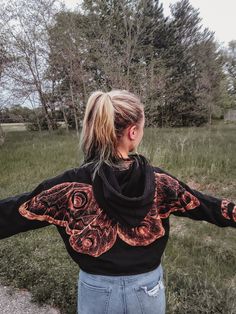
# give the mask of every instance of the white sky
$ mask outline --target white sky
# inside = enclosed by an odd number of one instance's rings
[[[231,40],[236,40],[236,0],[226,0],[222,1],[212,0],[190,0],[190,2],[194,8],[199,9],[200,15],[202,22],[203,26],[208,27],[210,30],[215,32],[215,38],[220,42],[226,44]],[[169,10],[168,8],[170,3],[175,3],[177,0],[165,0],[161,2],[164,4],[165,11],[165,15],[169,15]]]
[[[226,45],[231,40],[236,40],[236,0],[226,0],[222,1],[212,0],[190,0],[190,2],[194,8],[199,8],[203,26],[208,27],[210,30],[215,32],[215,38],[221,43]],[[165,15],[169,15],[169,4],[177,2],[175,0],[159,0],[163,3]],[[67,5],[72,8],[78,3],[82,2],[78,0],[63,0]]]

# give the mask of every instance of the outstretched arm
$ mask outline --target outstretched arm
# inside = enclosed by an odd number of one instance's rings
[[[19,207],[24,203],[43,191],[49,189],[55,185],[65,182],[72,182],[78,179],[76,172],[76,168],[65,171],[59,175],[50,179],[45,180],[38,185],[33,191],[25,193],[20,194],[0,200],[0,239],[8,237],[18,233],[26,231],[43,227],[49,225],[49,223],[45,221],[30,220],[22,216],[19,212]]]
[[[186,184],[178,180],[178,179],[159,168],[155,168],[155,173],[158,192],[160,196],[159,200],[160,214],[162,218],[166,218],[172,213],[177,216],[188,217],[195,220],[204,220],[221,227],[236,227],[236,205],[228,199],[221,199],[208,195],[202,193],[191,188]]]

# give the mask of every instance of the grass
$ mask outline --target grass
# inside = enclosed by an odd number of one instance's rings
[[[168,307],[168,313],[195,313],[224,313],[231,314],[235,313],[236,308],[235,291],[236,286],[235,265],[236,260],[235,249],[235,230],[229,229],[222,229],[204,222],[194,222],[181,218],[172,219],[172,231],[164,257],[164,267],[167,271],[165,278],[167,287]],[[177,226],[177,232],[173,227]]]
[[[235,243],[236,229],[230,228],[220,228],[205,222],[198,222],[183,218],[172,216],[171,221],[171,235],[162,261],[164,266],[167,303],[167,314],[182,314],[217,313],[232,314],[236,312],[236,262]],[[169,129],[146,129],[143,142],[138,151],[150,158],[153,164],[163,168],[183,181],[196,186],[198,190],[220,197],[227,197],[235,200],[236,175],[236,125],[219,125],[209,128]],[[79,267],[70,259],[65,250],[64,245],[54,226],[23,233],[1,241],[0,252],[0,282],[27,289],[32,292],[35,301],[51,304],[60,308],[62,313],[71,314],[76,312],[76,288]],[[56,132],[51,136],[44,132],[41,136],[37,133],[7,131],[6,143],[0,149],[0,198],[25,192],[30,191],[43,180],[57,175],[66,169],[79,166],[83,157],[78,149],[78,140],[74,132],[66,134],[62,131]]]

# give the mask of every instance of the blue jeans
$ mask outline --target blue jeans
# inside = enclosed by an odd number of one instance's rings
[[[137,275],[117,276],[93,275],[80,270],[78,285],[78,314],[165,314],[166,303],[165,296],[165,288],[163,282],[163,270],[161,264],[155,270]]]

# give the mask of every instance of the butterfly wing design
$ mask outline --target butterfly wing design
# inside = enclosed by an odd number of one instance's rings
[[[73,182],[64,182],[40,193],[23,204],[19,208],[19,213],[27,219],[45,221],[65,228],[68,235],[70,235],[70,243],[74,250],[78,252],[88,254],[94,256],[98,256],[111,248],[116,240],[117,232],[117,227],[99,207],[93,195],[92,186],[88,184]]]

